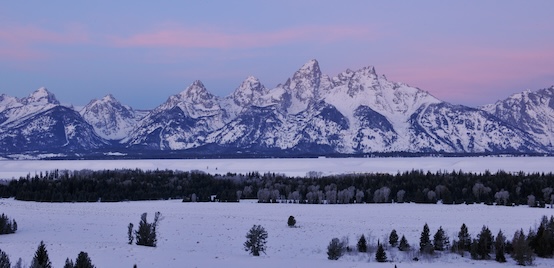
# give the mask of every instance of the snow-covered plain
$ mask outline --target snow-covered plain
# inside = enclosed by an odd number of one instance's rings
[[[456,236],[461,224],[465,222],[474,238],[483,225],[487,225],[495,235],[501,228],[510,239],[516,229],[534,227],[542,215],[554,215],[554,209],[544,209],[523,207],[499,207],[480,205],[365,204],[337,205],[263,204],[246,201],[238,203],[183,203],[178,200],[110,203],[67,203],[59,204],[16,201],[12,199],[0,199],[0,205],[2,212],[17,220],[19,228],[16,234],[0,236],[0,248],[7,253],[14,263],[19,257],[29,264],[40,240],[44,240],[54,267],[61,267],[67,257],[75,259],[80,251],[87,252],[97,267],[132,267],[134,263],[141,267],[363,267],[386,267],[441,267],[517,267],[510,257],[508,264],[499,264],[494,261],[476,261],[451,253],[439,259],[427,259],[417,262],[409,260],[414,256],[389,249],[386,254],[392,262],[380,264],[374,260],[374,253],[368,254],[347,255],[336,262],[327,260],[326,247],[333,237],[348,237],[350,246],[354,246],[359,236],[364,233],[374,244],[379,238],[382,242],[394,227],[400,235],[405,235],[412,246],[416,248],[423,225],[427,222],[433,234],[441,225],[451,238]],[[141,213],[148,212],[151,220],[155,211],[160,211],[164,217],[159,226],[159,241],[157,249],[127,244],[127,224],[132,221],[136,228]],[[269,233],[267,255],[252,257],[242,249],[246,233],[253,224],[261,224]],[[554,267],[554,259],[536,259],[536,267]],[[297,220],[297,228],[289,228],[286,223],[288,215],[294,215]]]
[[[371,204],[339,205],[260,204],[249,201],[236,203],[183,203],[179,200],[111,203],[49,203],[23,202],[10,199],[0,199],[0,211],[17,220],[19,229],[15,234],[0,236],[0,248],[7,253],[14,264],[19,257],[28,265],[40,241],[44,240],[54,267],[61,267],[67,257],[74,259],[81,250],[87,252],[97,267],[152,267],[367,267],[369,261],[371,267],[410,267],[414,268],[433,267],[517,267],[512,259],[506,264],[499,264],[493,261],[476,261],[453,254],[414,262],[411,255],[388,249],[387,254],[391,262],[381,264],[374,261],[374,253],[343,256],[339,261],[327,261],[326,248],[332,238],[348,237],[352,247],[362,233],[374,243],[378,240],[384,241],[393,228],[401,235],[405,235],[412,246],[417,247],[424,222],[429,224],[433,235],[440,225],[451,238],[455,237],[462,223],[466,224],[474,238],[484,224],[488,226],[495,236],[500,228],[510,239],[516,229],[534,227],[543,215],[554,216],[554,209],[476,205]],[[318,171],[324,174],[335,174],[355,172],[384,172],[393,173],[415,169],[427,171],[458,170],[477,172],[504,170],[510,172],[554,172],[554,157],[476,157],[472,158],[399,158],[241,159],[180,160],[54,161],[0,161],[0,178],[13,178],[55,169],[90,169],[94,170],[124,168],[191,170],[200,170],[212,173],[238,172],[243,173],[253,171],[282,173],[294,176],[303,176],[310,171]],[[148,212],[150,221],[157,210],[164,216],[159,228],[159,243],[156,249],[127,244],[127,225],[131,222],[137,227],[141,213]],[[243,250],[246,232],[254,224],[261,224],[269,233],[267,255],[253,257]],[[536,267],[554,267],[554,259],[536,259]],[[287,228],[286,221],[289,215],[296,216],[298,228]]]
[[[0,179],[6,179],[17,178],[31,174],[58,169],[63,170],[74,170],[89,169],[93,170],[114,169],[133,169],[137,168],[145,170],[165,169],[186,171],[198,170],[214,174],[224,174],[228,172],[237,173],[245,173],[255,171],[262,173],[269,172],[281,173],[291,176],[304,176],[311,171],[320,172],[324,175],[335,174],[373,172],[390,173],[409,171],[414,169],[434,172],[460,170],[468,172],[483,172],[487,170],[494,172],[501,170],[508,172],[554,172],[554,157],[420,157],[416,158],[288,158],[266,159],[212,159],[146,160],[0,160]]]

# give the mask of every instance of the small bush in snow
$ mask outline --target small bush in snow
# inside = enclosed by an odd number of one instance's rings
[[[291,215],[292,216],[289,216],[287,223],[289,227],[295,227],[296,221],[295,217]]]
[[[330,260],[338,260],[343,254],[345,250],[345,247],[343,243],[337,238],[333,238],[329,244],[327,248],[327,253],[329,261]]]

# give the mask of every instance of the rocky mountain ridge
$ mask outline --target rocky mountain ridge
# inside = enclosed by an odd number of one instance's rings
[[[384,75],[378,75],[374,67],[370,66],[353,71],[347,70],[333,77],[322,74],[317,60],[309,60],[284,83],[268,90],[256,77],[248,77],[228,97],[219,97],[210,93],[200,81],[195,81],[183,91],[168,98],[166,102],[146,113],[138,112],[118,101],[111,95],[92,101],[79,111],[62,106],[50,92],[43,87],[22,100],[0,94],[0,142],[4,156],[15,154],[59,153],[65,155],[116,152],[140,154],[146,157],[153,152],[190,151],[215,158],[220,154],[240,154],[246,152],[251,154],[278,155],[282,153],[308,155],[390,153],[394,152],[425,153],[545,154],[554,152],[552,141],[554,137],[554,87],[533,92],[525,91],[493,104],[478,108],[447,103],[418,88],[388,80]],[[54,149],[51,141],[60,140]]]

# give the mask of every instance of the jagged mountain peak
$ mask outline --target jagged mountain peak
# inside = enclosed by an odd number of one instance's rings
[[[186,101],[194,103],[200,103],[205,101],[214,99],[216,97],[215,96],[211,94],[200,80],[195,80],[193,83],[182,92],[181,91],[180,96],[182,101]]]
[[[56,99],[54,94],[49,91],[45,87],[41,87],[32,93],[27,97],[23,99],[22,98],[22,103],[27,105],[32,104],[38,105],[47,104],[51,104],[58,105],[60,104],[58,100]]]
[[[262,83],[257,78],[252,76],[248,76],[234,92],[232,93],[231,97],[236,105],[243,107],[250,105],[256,100],[260,100],[262,96],[268,92],[268,91]]]

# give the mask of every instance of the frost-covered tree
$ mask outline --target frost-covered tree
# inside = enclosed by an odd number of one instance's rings
[[[510,196],[509,192],[503,189],[502,188],[499,192],[495,193],[494,198],[495,196],[495,202],[498,204],[507,205],[509,200],[509,196]]]
[[[41,241],[36,251],[31,264],[30,268],[52,268],[52,265],[50,260],[49,259],[48,253],[45,245],[43,241]]]
[[[536,200],[535,196],[531,194],[527,196],[527,203],[529,207],[535,207],[536,205]]]
[[[0,249],[0,268],[11,268],[11,264],[8,256],[5,252]]]
[[[76,259],[74,267],[77,268],[95,268],[94,264],[93,266],[91,260],[88,255],[88,253],[84,252],[81,251],[78,255],[77,259]]]
[[[375,203],[385,203],[389,201],[389,196],[391,191],[389,187],[384,186],[374,192],[373,199]]]
[[[248,232],[246,236],[247,240],[244,244],[245,251],[249,251],[253,256],[260,256],[260,252],[265,253],[268,234],[266,230],[260,225],[254,225]]]
[[[405,202],[404,201],[404,199],[406,192],[405,190],[399,190],[396,195],[397,200],[396,201],[396,202],[401,203]]]
[[[398,244],[398,240],[399,238],[395,229],[393,229],[390,234],[389,237],[389,243],[392,247],[396,247]]]
[[[345,248],[343,243],[337,238],[333,238],[330,242],[327,248],[327,253],[329,261],[330,260],[337,260],[343,255],[344,251]]]
[[[410,248],[410,246],[407,240],[403,234],[402,236],[399,243],[398,248],[401,251],[408,251]]]
[[[362,234],[357,243],[357,248],[358,252],[367,252],[367,242],[365,236]]]

